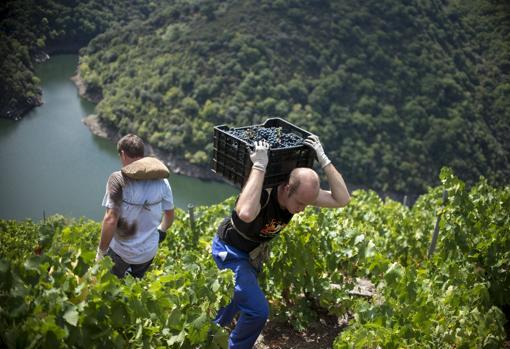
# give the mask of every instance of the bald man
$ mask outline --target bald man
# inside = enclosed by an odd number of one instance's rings
[[[264,176],[268,161],[269,144],[263,141],[255,143],[255,149],[250,155],[253,165],[249,176],[236,202],[235,208],[230,216],[225,218],[219,227],[212,244],[212,256],[220,269],[230,268],[235,274],[235,286],[233,299],[230,304],[219,310],[215,322],[221,326],[228,326],[239,311],[240,316],[236,325],[229,338],[229,349],[251,349],[263,328],[269,315],[269,305],[258,284],[257,275],[261,268],[264,260],[268,255],[267,243],[279,234],[295,214],[302,212],[309,204],[318,207],[338,208],[347,205],[350,200],[350,196],[343,178],[327,157],[317,136],[310,136],[304,143],[315,150],[319,164],[327,176],[330,190],[321,190],[318,173],[309,168],[297,168],[292,171],[287,182],[273,188],[263,189]]]

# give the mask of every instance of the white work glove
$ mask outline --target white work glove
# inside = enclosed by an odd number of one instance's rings
[[[330,164],[331,162],[325,153],[325,152],[320,142],[319,137],[315,135],[312,135],[305,139],[304,144],[305,144],[311,147],[315,150],[318,161],[321,167],[322,168],[323,168]]]
[[[104,251],[102,250],[98,247],[97,249],[95,261],[98,262],[101,260],[107,255],[108,249],[107,249]]]
[[[255,148],[250,154],[250,158],[253,164],[252,168],[265,172],[268,161],[268,151],[270,146],[268,142],[264,141],[256,141],[255,144]]]

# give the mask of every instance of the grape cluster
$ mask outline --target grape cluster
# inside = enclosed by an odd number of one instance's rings
[[[254,126],[254,127],[238,129],[230,129],[228,133],[250,144],[252,144],[257,141],[265,140],[270,144],[270,148],[284,148],[298,146],[302,145],[304,141],[302,137],[291,132],[287,133],[283,132],[282,127],[266,127]]]

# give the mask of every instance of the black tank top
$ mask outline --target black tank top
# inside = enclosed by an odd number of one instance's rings
[[[268,241],[277,236],[280,232],[290,221],[293,216],[288,210],[282,209],[278,203],[277,196],[277,187],[271,189],[270,195],[267,190],[263,190],[260,201],[261,205],[261,209],[258,215],[252,222],[248,223],[241,220],[234,209],[230,217],[226,217],[220,225],[218,231],[218,236],[226,243],[240,250],[248,253],[258,246],[260,243]]]

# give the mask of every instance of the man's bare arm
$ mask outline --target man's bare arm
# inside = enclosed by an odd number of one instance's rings
[[[255,146],[255,150],[250,155],[253,165],[247,181],[240,195],[235,208],[237,214],[241,220],[248,223],[254,220],[260,211],[260,200],[263,188],[265,172],[268,161],[268,156],[269,144],[264,141],[258,141]]]
[[[174,209],[170,209],[172,210],[164,210],[162,220],[158,228],[159,229],[164,232],[165,232],[172,226],[174,219],[175,212]]]
[[[320,207],[337,208],[346,206],[350,200],[350,195],[344,180],[341,174],[337,170],[331,162],[328,165],[324,167],[324,170],[328,179],[328,182],[330,187],[329,191],[321,189],[317,198],[314,204],[314,206]]]
[[[310,135],[303,143],[315,150],[319,164],[326,174],[330,188],[330,191],[323,190],[321,189],[318,196],[313,205],[319,207],[337,208],[346,206],[350,200],[350,196],[344,180],[342,176],[334,166],[330,160],[326,155],[318,136],[314,135]]]
[[[102,222],[101,232],[101,236],[96,257],[96,260],[98,260],[104,256],[108,250],[109,246],[117,227],[119,216],[116,210],[111,208],[107,208]]]

